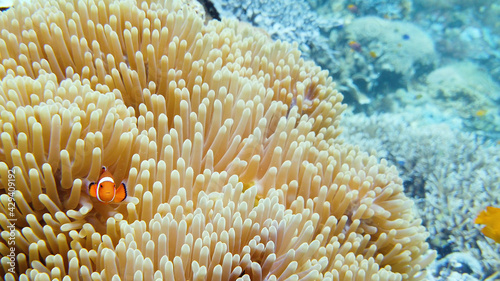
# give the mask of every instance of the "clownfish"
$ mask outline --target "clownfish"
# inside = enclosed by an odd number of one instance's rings
[[[96,198],[100,201],[104,203],[118,203],[123,201],[127,196],[127,192],[125,184],[121,183],[117,188],[112,175],[109,171],[107,171],[106,167],[102,167],[101,174],[97,183],[92,182],[89,186],[89,195]]]
[[[495,242],[500,243],[500,208],[488,206],[485,210],[481,211],[473,223],[478,224],[482,224],[487,225],[481,229],[482,233],[486,236],[494,240]]]

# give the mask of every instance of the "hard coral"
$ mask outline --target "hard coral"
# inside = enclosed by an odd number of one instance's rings
[[[469,127],[478,130],[482,130],[492,135],[500,133],[500,111],[497,104],[500,99],[500,86],[489,74],[485,69],[474,63],[466,62],[453,63],[439,68],[431,72],[426,79],[426,90],[434,103],[444,110],[452,111],[452,113],[464,119],[464,123]]]
[[[416,68],[423,66],[431,65],[435,62],[436,56],[434,48],[434,44],[430,37],[422,29],[411,23],[403,21],[393,21],[371,16],[357,18],[346,26],[347,39],[359,42],[367,52],[373,51],[376,55],[375,68],[380,71],[388,71],[404,75],[405,80],[412,77]]]
[[[485,140],[474,134],[465,132],[459,126],[460,122],[444,116],[441,108],[431,107],[430,104],[425,108],[418,107],[408,108],[403,113],[379,114],[368,116],[357,114],[343,118],[342,124],[347,130],[341,135],[349,142],[377,152],[378,157],[385,157],[389,162],[398,166],[404,181],[405,193],[416,199],[416,211],[420,213],[424,223],[431,235],[429,241],[431,248],[437,250],[440,260],[432,264],[433,276],[440,280],[453,277],[447,277],[451,270],[465,278],[477,278],[491,275],[500,271],[500,244],[488,241],[480,231],[480,227],[474,223],[475,215],[479,214],[485,205],[497,206],[500,202],[497,195],[500,191],[500,152],[498,145]],[[494,212],[490,218],[495,219]],[[459,256],[461,261],[455,262]]]

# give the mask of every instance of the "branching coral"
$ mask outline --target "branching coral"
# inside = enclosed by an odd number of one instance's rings
[[[400,166],[407,191],[417,198],[416,205],[431,235],[430,243],[432,248],[438,250],[440,260],[435,263],[435,274],[444,279],[449,278],[450,270],[454,269],[461,273],[468,273],[476,278],[483,278],[500,270],[500,245],[486,239],[474,221],[477,215],[487,206],[496,206],[500,203],[498,196],[500,184],[500,168],[498,164],[500,157],[498,146],[485,141],[473,134],[467,133],[455,128],[450,128],[450,121],[436,124],[426,124],[423,112],[431,112],[428,108],[419,112],[415,109],[407,110],[405,114],[389,114],[375,115],[368,117],[358,114],[342,119],[348,130],[344,135],[347,142],[375,150],[383,157]],[[453,263],[455,257],[467,256],[467,262]],[[435,115],[429,121],[435,122]],[[457,264],[463,264],[459,269]]]
[[[345,107],[327,72],[299,58],[300,53],[288,43],[272,42],[263,35],[233,21],[212,21],[205,25],[197,12],[181,2],[77,1],[42,1],[32,4],[18,3],[0,16],[0,24],[11,23],[0,35],[0,93],[1,125],[0,178],[2,187],[0,221],[2,230],[1,259],[5,280],[63,279],[96,279],[235,280],[283,279],[326,280],[370,279],[389,280],[417,280],[423,278],[422,270],[434,257],[427,254],[426,231],[406,206],[412,202],[405,197],[396,171],[352,147],[337,143],[339,116]],[[102,204],[90,198],[86,191],[89,182],[96,180],[103,165],[113,172],[116,181],[127,181],[129,198],[123,204]],[[16,269],[9,272],[9,220],[7,187],[11,170],[15,171]]]

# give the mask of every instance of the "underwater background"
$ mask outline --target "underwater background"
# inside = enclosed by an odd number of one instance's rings
[[[430,265],[427,280],[500,280],[500,244],[481,233],[482,226],[474,223],[478,214],[488,206],[500,207],[500,1],[474,0],[433,1],[429,0],[350,0],[346,1],[322,0],[200,0],[209,19],[234,18],[259,28],[273,39],[297,44],[304,58],[312,60],[329,72],[348,107],[341,122],[344,130],[340,136],[347,143],[358,145],[362,149],[396,166],[404,182],[405,194],[415,202],[413,207],[430,233],[428,240],[430,248],[437,251],[437,259]],[[0,1],[6,8],[10,1]],[[494,218],[498,227],[500,215]]]
[[[439,254],[430,271],[428,280],[500,280],[500,246],[480,232],[481,226],[474,224],[474,218],[487,206],[500,206],[500,49],[500,1],[451,0],[447,1],[412,0],[350,0],[346,1],[302,0],[252,0],[234,1],[214,0],[202,1],[214,17],[228,17],[251,23],[268,33],[273,39],[298,43],[303,56],[312,60],[329,71],[348,105],[348,111],[342,121],[346,142],[359,145],[362,150],[369,151],[397,166],[403,179],[406,194],[415,201],[415,208],[431,235],[428,242]]]

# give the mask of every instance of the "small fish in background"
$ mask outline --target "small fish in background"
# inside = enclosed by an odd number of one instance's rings
[[[485,236],[490,238],[494,240],[495,242],[500,243],[500,208],[488,206],[485,210],[481,211],[473,223],[477,224],[481,224],[486,226],[481,229],[481,231]]]
[[[409,40],[410,38],[411,37],[407,34],[403,34],[402,37],[403,40]]]
[[[13,0],[0,0],[0,11],[4,11],[8,9],[13,6]]]
[[[482,109],[479,110],[475,112],[476,116],[481,117],[485,116],[487,112],[486,110]]]
[[[348,44],[349,46],[353,51],[360,52],[362,51],[362,47],[361,44],[355,41],[350,41]]]
[[[373,51],[370,51],[369,53],[370,57],[374,58],[374,59],[378,57],[377,53]]]
[[[359,10],[357,6],[353,4],[349,4],[347,7],[347,8],[351,13],[356,14],[360,11]]]
[[[96,198],[100,201],[104,203],[118,203],[123,201],[127,196],[127,192],[125,184],[121,183],[117,188],[112,175],[106,168],[107,167],[102,167],[101,174],[97,183],[92,182],[89,186],[89,195]]]

